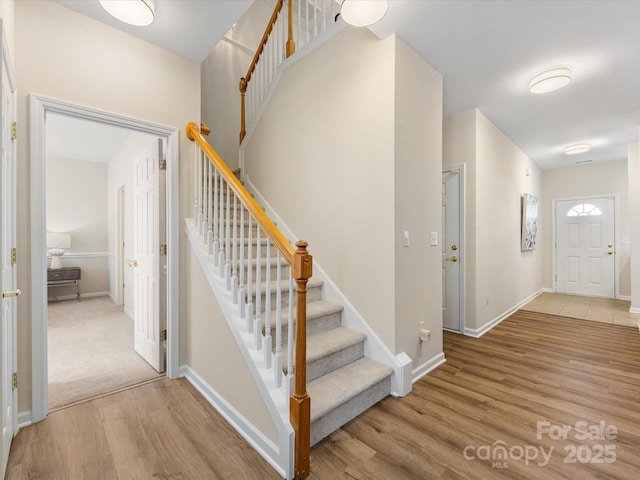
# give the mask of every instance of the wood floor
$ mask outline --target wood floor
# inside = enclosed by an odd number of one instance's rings
[[[452,480],[529,479],[640,479],[640,336],[636,328],[520,311],[478,340],[445,332],[446,363],[414,385],[413,393],[402,399],[388,398],[312,448],[312,479],[448,479]],[[279,477],[184,380],[163,380],[56,412],[43,422],[20,431],[12,447],[6,479],[270,479]]]

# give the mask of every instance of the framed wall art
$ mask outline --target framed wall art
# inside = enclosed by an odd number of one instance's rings
[[[525,193],[522,198],[522,229],[521,250],[526,251],[535,250],[537,235],[538,209],[538,198],[532,194]]]

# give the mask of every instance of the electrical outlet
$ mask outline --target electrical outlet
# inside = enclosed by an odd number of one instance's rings
[[[422,329],[420,332],[420,341],[427,341],[430,337],[430,335],[431,331],[427,329]]]

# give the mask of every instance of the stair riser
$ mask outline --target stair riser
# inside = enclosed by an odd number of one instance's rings
[[[307,335],[310,336],[320,332],[335,328],[341,325],[341,312],[337,312],[325,315],[324,315],[310,319],[307,319]],[[288,324],[283,324],[282,329],[282,338],[284,339],[288,338]]]
[[[329,412],[315,421],[311,425],[311,446],[315,445],[324,438],[384,398],[389,395],[390,385],[390,378],[388,377],[363,392]]]
[[[364,356],[364,341],[363,341],[356,344],[311,362],[307,362],[307,381],[310,382],[322,376],[346,365]]]

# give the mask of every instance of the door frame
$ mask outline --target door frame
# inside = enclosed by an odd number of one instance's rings
[[[465,163],[448,166],[442,169],[442,174],[459,170],[459,214],[458,218],[460,235],[459,250],[463,253],[459,257],[460,270],[459,293],[459,297],[460,325],[458,330],[442,329],[453,332],[465,334],[466,304],[465,290],[466,274],[466,268],[465,270],[466,256],[465,229],[465,197]],[[442,241],[444,241],[445,236],[443,231],[443,237]]]
[[[114,301],[116,305],[124,305],[124,255],[125,225],[124,216],[125,186],[123,185],[116,190],[116,236],[115,263],[116,279]]]
[[[566,201],[585,202],[595,199],[613,198],[614,204],[614,251],[615,251],[613,280],[614,282],[614,298],[620,298],[620,282],[618,277],[620,270],[620,203],[619,194],[608,194],[590,195],[558,198],[552,199],[552,281],[553,291],[557,292],[557,220],[556,215],[557,203]]]
[[[98,122],[150,134],[166,140],[167,184],[166,204],[167,268],[167,377],[178,378],[179,374],[179,184],[179,129],[49,97],[31,94],[30,99],[31,244],[32,382],[32,399],[31,422],[35,423],[47,417],[48,409],[47,315],[46,258],[45,236],[46,232],[46,179],[45,118],[47,113],[55,113]]]

